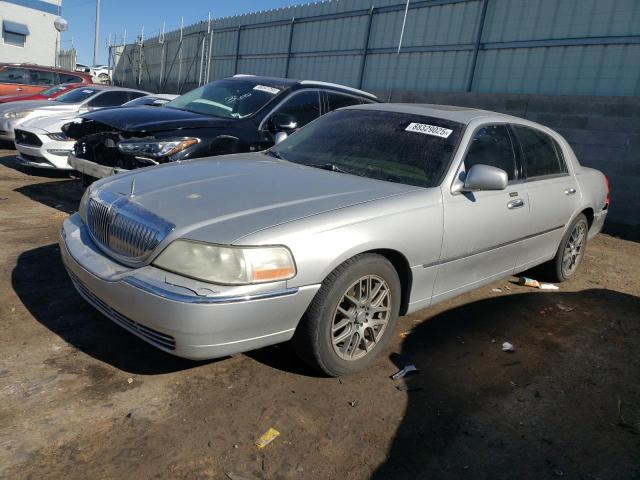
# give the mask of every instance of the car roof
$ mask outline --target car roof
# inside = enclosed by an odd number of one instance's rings
[[[521,122],[523,119],[509,115],[480,109],[457,106],[430,104],[392,103],[377,103],[347,107],[347,109],[372,110],[379,111],[412,114],[434,117],[452,121],[466,125],[475,120],[502,122]]]
[[[334,83],[312,80],[301,80],[276,77],[260,76],[244,74],[237,74],[231,78],[246,78],[261,84],[282,88],[292,87],[298,85],[308,86],[327,87],[353,93],[373,99],[378,100],[376,96],[368,92],[344,85]]]
[[[113,86],[100,84],[86,84],[78,88],[88,89],[103,90],[131,91],[142,93],[146,95],[151,95],[149,92],[137,89],[128,88],[124,87]]]

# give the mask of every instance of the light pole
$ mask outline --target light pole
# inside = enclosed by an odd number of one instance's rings
[[[100,0],[96,0],[96,9],[95,26],[94,49],[93,62],[93,66],[97,65],[99,57],[99,33],[100,11]]]

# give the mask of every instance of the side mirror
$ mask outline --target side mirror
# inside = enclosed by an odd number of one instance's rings
[[[278,144],[284,140],[288,137],[288,134],[286,132],[280,131],[274,135],[274,144]]]
[[[295,117],[289,114],[277,113],[271,119],[271,125],[275,131],[290,132],[294,130],[298,127],[298,123]]]
[[[471,167],[467,173],[464,182],[464,186],[462,191],[502,190],[506,189],[508,182],[508,176],[506,172],[499,168],[483,164],[476,164]]]

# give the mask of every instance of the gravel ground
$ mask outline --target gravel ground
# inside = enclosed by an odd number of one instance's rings
[[[403,319],[385,356],[369,370],[343,379],[320,378],[299,364],[287,344],[209,362],[190,362],[158,351],[104,318],[76,294],[60,261],[56,235],[62,220],[75,209],[81,194],[78,182],[65,176],[20,170],[10,150],[0,150],[0,320],[0,478],[69,479],[133,478],[184,479],[394,478],[473,479],[531,478],[622,479],[640,478],[640,297],[640,244],[600,234],[590,245],[579,276],[556,292],[532,290],[505,280]],[[415,363],[421,373],[395,383],[388,376],[407,363]],[[253,442],[271,426],[282,434],[261,451]],[[503,341],[514,343],[515,353],[501,352]]]

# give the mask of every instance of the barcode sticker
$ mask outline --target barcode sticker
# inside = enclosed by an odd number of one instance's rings
[[[277,94],[281,91],[277,88],[261,85],[257,85],[255,86],[254,86],[253,90],[256,90],[265,92],[273,94]]]
[[[453,131],[449,129],[441,127],[425,124],[411,122],[405,129],[405,131],[413,132],[418,133],[435,136],[443,138],[448,138]]]

